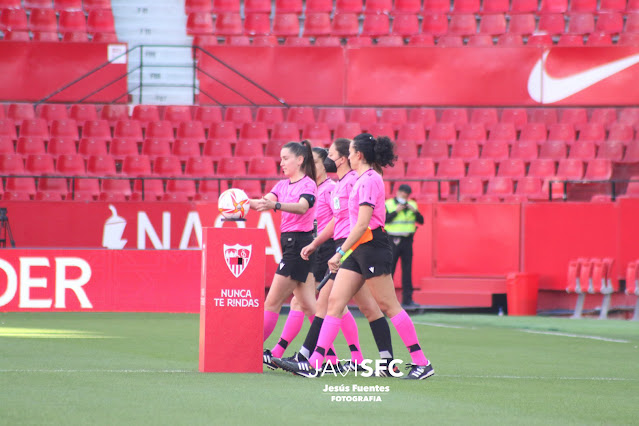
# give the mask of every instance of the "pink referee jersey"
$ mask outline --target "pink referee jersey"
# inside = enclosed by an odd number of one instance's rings
[[[357,180],[357,173],[353,170],[351,170],[338,181],[332,193],[332,202],[331,206],[335,220],[334,231],[333,237],[335,240],[347,237],[350,231],[350,224],[348,206],[349,198],[356,180]]]
[[[333,217],[333,212],[331,206],[331,194],[336,185],[334,181],[328,178],[317,187],[318,193],[316,203],[316,216],[318,229],[317,230],[318,234],[323,230]]]
[[[276,184],[270,192],[276,195],[278,202],[283,203],[297,203],[300,199],[301,195],[306,194],[311,195],[317,199],[317,185],[310,177],[306,176],[296,182],[292,182],[288,179],[281,180]],[[286,212],[282,212],[281,225],[281,232],[308,232],[313,230],[313,224],[315,217],[315,212],[317,203],[316,203],[302,215]]]
[[[373,214],[370,221],[369,226],[372,230],[385,225],[385,191],[382,176],[372,169],[369,169],[357,178],[349,199],[349,215],[351,228],[353,228],[357,222],[358,214],[360,205],[365,204],[373,207]]]

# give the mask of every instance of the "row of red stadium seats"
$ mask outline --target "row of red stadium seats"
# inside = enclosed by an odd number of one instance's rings
[[[222,176],[231,177],[254,176],[273,178],[278,176],[277,161],[266,157],[217,157],[192,155],[148,154],[126,153],[118,154],[96,153],[91,155],[73,154],[30,154],[26,156],[15,154],[0,154],[0,174],[5,176],[26,174],[35,175],[54,175],[52,174],[106,176],[120,173],[131,176],[138,176],[153,173],[164,176],[194,175],[201,176]],[[528,163],[519,159],[503,160],[499,161],[480,159],[473,160],[467,163],[458,158],[440,160],[436,162],[431,159],[421,158],[407,161],[397,160],[396,167],[385,169],[385,177],[392,179],[457,179],[465,177],[474,177],[485,180],[496,177],[520,178],[525,176],[543,178],[554,178],[568,180],[609,180],[612,176],[613,166],[610,160],[600,158],[583,161],[579,159],[535,159]]]
[[[57,11],[79,11],[83,10],[88,13],[93,10],[111,10],[111,0],[23,0],[0,0],[0,9],[24,9],[28,10],[37,9],[53,9]]]
[[[481,19],[472,14],[448,15],[444,14],[424,15],[409,14],[391,15],[365,15],[361,21],[359,15],[346,13],[336,14],[333,18],[327,13],[308,14],[303,21],[295,14],[276,14],[272,20],[267,13],[250,13],[243,19],[239,13],[217,15],[215,21],[208,13],[192,13],[188,16],[187,27],[188,34],[193,35],[213,34],[222,36],[239,35],[267,35],[272,34],[278,37],[298,36],[300,32],[305,36],[316,37],[333,35],[342,37],[367,36],[376,37],[388,35],[412,36],[417,34],[470,36],[476,34],[498,35],[508,33],[519,35],[546,34],[554,35],[569,34],[588,34],[593,33],[616,34],[626,32],[635,33],[639,32],[639,13],[602,12],[596,15],[592,13],[556,14],[535,15],[531,13],[527,14],[507,15],[502,13],[481,15]]]
[[[538,12],[542,13],[604,11],[639,11],[639,1],[635,0],[562,0],[422,0],[345,0],[307,0],[274,0],[245,0],[244,5],[244,12],[250,13],[257,12],[265,12],[290,13],[341,12],[374,14],[395,13],[480,13],[511,12],[515,13]],[[216,13],[241,12],[241,0],[185,0],[185,13],[199,12]]]
[[[114,18],[111,10],[91,10],[87,15],[82,11],[62,11],[57,14],[55,10],[51,9],[32,9],[28,19],[26,12],[21,9],[3,9],[0,13],[0,30],[13,32],[20,31],[71,33],[115,33],[115,29]]]
[[[0,108],[0,119],[12,119],[15,125],[20,125],[22,121],[41,117],[47,121],[73,119],[81,126],[87,121],[106,120],[112,127],[117,121],[138,120],[144,129],[149,122],[169,121],[176,129],[181,122],[199,121],[210,127],[210,123],[233,122],[239,129],[244,123],[263,122],[271,130],[275,123],[285,122],[295,123],[299,126],[325,121],[333,131],[339,123],[358,123],[363,131],[375,123],[390,123],[396,131],[402,125],[408,123],[422,123],[427,130],[437,123],[453,123],[458,131],[465,124],[482,124],[489,130],[498,123],[512,123],[518,131],[528,123],[541,123],[549,126],[558,123],[573,124],[577,128],[587,123],[600,123],[608,129],[616,123],[632,126],[639,125],[639,108],[633,107],[616,108],[612,107],[590,108],[569,107],[559,108],[493,108],[489,107],[449,108],[426,108],[322,107],[298,106],[288,108],[282,107],[262,107],[232,106],[224,108],[217,106],[176,106],[134,105],[131,110],[128,105],[114,104],[99,106],[91,104],[74,104],[69,107],[61,104],[40,104],[35,107],[30,103],[13,104]]]
[[[374,38],[366,36],[360,36],[344,38],[336,36],[326,36],[314,38],[308,37],[287,37],[282,40],[273,35],[258,35],[254,36],[242,35],[229,36],[221,38],[214,35],[199,35],[194,37],[193,44],[197,46],[225,45],[232,46],[299,46],[339,47],[345,44],[350,47],[379,46],[450,47],[482,47],[499,46],[506,47],[529,46],[608,46],[612,45],[633,46],[639,44],[639,33],[629,33],[625,32],[617,36],[606,33],[591,33],[586,35],[570,34],[563,34],[559,36],[552,36],[548,34],[537,34],[526,36],[509,33],[494,36],[487,34],[474,34],[469,36],[443,35],[436,37],[430,34],[422,34],[411,36],[407,38],[399,35],[387,35]]]

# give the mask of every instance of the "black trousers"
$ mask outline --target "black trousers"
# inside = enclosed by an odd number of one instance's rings
[[[394,275],[398,261],[401,257],[402,279],[402,304],[408,304],[412,302],[413,287],[412,282],[413,241],[413,236],[401,237],[393,236],[389,235],[393,249],[392,274]]]

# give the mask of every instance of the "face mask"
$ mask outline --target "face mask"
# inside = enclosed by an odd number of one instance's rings
[[[331,159],[327,157],[328,158],[324,159],[323,164],[327,173],[332,173],[337,172],[337,167],[335,162]]]
[[[397,197],[397,202],[400,204],[406,204],[407,200],[406,199]]]

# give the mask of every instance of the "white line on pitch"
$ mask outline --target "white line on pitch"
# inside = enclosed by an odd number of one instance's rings
[[[545,331],[540,331],[524,329],[519,329],[519,331],[534,334],[550,335],[564,337],[578,338],[596,340],[608,342],[621,343],[630,343],[630,341],[621,339],[615,339],[598,336],[585,335],[581,335],[570,333],[559,332]]]
[[[474,329],[474,327],[469,327],[453,325],[444,324],[438,323],[424,322],[420,322],[414,321],[414,324],[421,325],[437,327],[445,328],[462,329]]]

